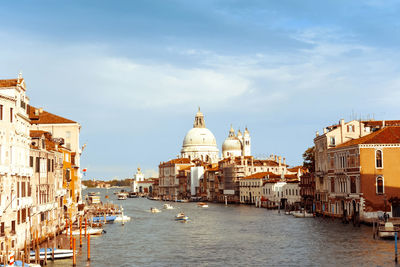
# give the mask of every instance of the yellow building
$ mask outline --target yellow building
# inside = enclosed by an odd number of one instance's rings
[[[342,144],[333,149],[329,149],[328,156],[329,161],[328,176],[330,181],[329,196],[329,204],[327,212],[336,216],[341,216],[353,217],[353,215],[359,215],[361,219],[367,221],[378,216],[379,211],[388,213],[392,217],[400,217],[400,134],[400,127],[396,126],[387,126],[368,135]]]

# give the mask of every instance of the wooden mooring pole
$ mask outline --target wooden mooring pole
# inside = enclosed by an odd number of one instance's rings
[[[76,265],[76,244],[75,240],[76,241],[75,237],[73,237],[73,266],[75,267]]]
[[[80,217],[80,247],[82,247],[82,217]]]
[[[398,232],[395,232],[395,262],[397,265],[398,259],[397,244],[398,238]]]
[[[90,261],[90,234],[88,234],[87,237],[87,260]]]

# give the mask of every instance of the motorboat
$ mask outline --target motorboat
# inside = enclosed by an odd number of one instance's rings
[[[187,216],[182,212],[180,213],[179,213],[175,216],[175,220],[178,221],[187,221],[189,219],[188,216]]]
[[[121,193],[117,194],[118,201],[119,200],[126,200],[128,196],[128,195],[124,193]]]
[[[298,211],[299,212],[294,212],[291,214],[297,218],[312,218],[315,216],[311,213]]]
[[[162,212],[160,210],[154,207],[151,207],[150,210],[151,213],[157,213]]]
[[[88,199],[90,204],[98,204],[102,201],[100,201],[100,196],[95,194],[89,194]]]
[[[378,236],[383,239],[391,239],[395,238],[395,234],[396,232],[399,233],[400,231],[399,227],[394,226],[392,222],[385,222],[385,223],[380,225],[378,228]]]
[[[207,203],[201,202],[200,201],[197,205],[198,207],[203,208],[208,208],[209,207]]]
[[[86,231],[87,234],[94,235],[100,235],[104,233],[105,231],[101,228],[87,228]],[[81,232],[78,228],[77,230],[73,230],[72,233],[73,236],[79,236]],[[65,231],[64,232],[68,235],[70,234],[69,229]],[[85,233],[85,229],[82,229],[82,235],[86,234]]]
[[[163,208],[166,209],[173,209],[175,208],[171,205],[167,203],[163,205]]]
[[[124,215],[119,215],[119,217],[118,215],[114,221],[115,222],[126,222],[131,220],[132,219],[128,216]]]
[[[129,192],[128,195],[129,198],[138,198],[138,194],[135,192]]]
[[[54,258],[57,259],[64,259],[73,257],[73,250],[65,249],[59,249],[55,248],[54,251]],[[40,249],[39,254],[39,256],[40,260],[44,260],[46,252],[46,250],[44,249]],[[53,249],[49,248],[47,250],[47,259],[51,259],[52,257],[52,250]],[[30,260],[35,260],[36,256],[36,255],[35,251],[31,251],[30,254]]]

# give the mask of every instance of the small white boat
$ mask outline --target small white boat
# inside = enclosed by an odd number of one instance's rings
[[[151,207],[150,210],[150,212],[155,213],[157,213],[162,212],[160,210],[154,207]]]
[[[87,234],[94,235],[100,235],[105,231],[101,228],[87,228]],[[72,233],[73,236],[78,236],[80,235],[80,231],[79,229],[77,230],[73,230]],[[82,231],[82,235],[86,234],[85,233],[85,229],[83,227]],[[65,232],[68,236],[70,233],[68,228],[68,231],[64,231],[64,234]]]
[[[208,208],[209,207],[208,204],[204,203],[205,202],[201,202],[197,204],[198,207],[203,208]]]
[[[305,212],[301,212],[297,211],[299,212],[294,212],[291,214],[297,218],[312,218],[315,216],[311,213]]]
[[[126,200],[128,196],[127,194],[123,193],[119,193],[117,196],[118,200]]]
[[[180,213],[179,213],[175,216],[175,220],[178,221],[187,221],[189,219],[188,216],[187,216],[182,212]]]
[[[171,205],[167,203],[168,204],[164,204],[163,207],[165,209],[173,209],[175,208]]]
[[[65,249],[55,249],[54,252],[54,258],[57,259],[64,259],[73,257],[73,250]],[[45,249],[40,249],[40,253],[39,254],[40,260],[44,260],[45,256]],[[48,248],[47,251],[47,259],[51,259],[52,257],[52,249]],[[31,251],[30,254],[30,260],[35,260],[36,255],[35,251]]]
[[[132,219],[128,216],[124,215],[119,215],[119,217],[118,215],[114,221],[115,222],[123,222],[121,221],[125,222],[129,221]]]
[[[378,235],[380,238],[387,239],[394,239],[395,235],[396,231],[397,232],[399,233],[400,231],[399,227],[394,226],[392,222],[386,222],[385,224],[378,227]]]

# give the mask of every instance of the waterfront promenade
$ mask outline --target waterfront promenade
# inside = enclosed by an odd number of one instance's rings
[[[343,265],[394,266],[394,241],[373,240],[372,235],[372,228],[367,226],[355,227],[330,219],[315,218],[305,219],[297,219],[290,215],[279,214],[276,210],[259,209],[245,205],[234,205],[212,204],[206,209],[197,208],[196,203],[170,203],[178,208],[174,210],[165,210],[155,215],[147,211],[153,206],[162,209],[162,201],[152,201],[142,198],[117,201],[111,190],[99,189],[84,190],[84,195],[89,191],[100,191],[104,202],[106,193],[110,196],[110,201],[123,205],[125,214],[132,217],[131,221],[122,226],[116,223],[105,226],[106,235],[91,238],[91,260],[90,265],[86,262],[86,244],[83,245],[83,251],[78,256],[76,266],[234,266],[258,266],[275,265],[286,266],[290,265],[303,266],[339,266]],[[187,223],[174,222],[174,217],[182,209],[192,220]],[[72,266],[72,260],[51,262],[49,266]]]

